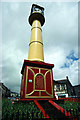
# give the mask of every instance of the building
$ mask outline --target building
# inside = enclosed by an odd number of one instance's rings
[[[55,96],[58,97],[66,97],[75,96],[76,95],[74,89],[74,88],[70,82],[68,78],[68,76],[66,76],[66,78],[62,80],[57,80],[55,81],[54,79],[54,86]]]
[[[75,93],[78,98],[80,98],[80,83],[79,85],[75,85],[74,88]]]
[[[7,88],[4,84],[0,82],[0,93],[2,97],[9,97],[11,92],[10,89]]]
[[[19,94],[15,92],[11,92],[10,95],[12,97],[18,97],[19,95]]]
[[[2,83],[0,81],[0,98],[3,97],[18,97],[20,95],[18,93],[14,92],[13,92],[7,87]]]

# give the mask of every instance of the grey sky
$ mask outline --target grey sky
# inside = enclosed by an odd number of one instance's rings
[[[45,62],[54,64],[53,75],[53,77],[55,80],[60,79],[64,79],[68,74],[69,78],[70,82],[71,80],[72,85],[74,85],[78,84],[78,60],[75,58],[78,58],[78,3],[76,2],[67,3],[59,2],[44,2],[34,2],[37,3],[45,8],[45,23],[43,27],[42,26],[42,31],[44,47],[44,56]],[[18,2],[11,3],[6,2],[8,3],[2,3],[2,68],[2,82],[6,84],[12,91],[16,91],[19,92],[20,88],[21,79],[21,75],[20,73],[24,59],[27,59],[28,57],[28,53],[31,31],[31,27],[28,22],[28,18],[30,13],[31,5],[34,3],[32,2],[26,2],[22,3]]]

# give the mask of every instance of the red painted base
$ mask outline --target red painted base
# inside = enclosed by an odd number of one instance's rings
[[[34,98],[30,99],[32,98],[28,99],[30,98],[26,99],[27,98],[23,99],[19,99],[19,101],[27,101],[40,100],[53,100],[53,101],[57,99],[53,98],[55,99],[51,98],[46,98],[48,99],[44,98],[45,99],[41,98]]]
[[[54,66],[54,64],[50,64],[43,62],[34,61],[24,60],[24,63],[21,71],[22,77],[21,84],[21,88],[20,95],[21,99],[32,100],[36,99],[37,100],[50,100],[55,99],[54,90],[53,74],[52,69]]]

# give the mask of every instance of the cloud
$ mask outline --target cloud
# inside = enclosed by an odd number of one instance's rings
[[[69,68],[74,62],[75,61],[79,62],[78,61],[78,58],[79,60],[78,55],[76,58],[76,55],[74,51],[72,50],[68,56],[66,56],[66,60],[63,66],[60,67],[63,68]]]
[[[46,34],[48,30],[49,34],[48,32],[49,35],[46,38],[48,39],[44,39],[45,43],[47,44],[46,47],[47,45],[46,50],[48,46],[50,48],[51,48],[50,46],[54,47],[54,50],[56,46],[64,49],[67,50],[67,48],[72,49],[74,49],[75,45],[77,46],[78,45],[78,41],[76,40],[78,40],[77,36],[78,32],[78,25],[77,10],[76,11],[77,7],[77,4],[68,3],[64,4],[66,3],[58,4],[56,2],[56,5],[52,4],[50,9],[50,13],[49,11],[46,16],[47,16],[46,21],[46,25],[44,29],[45,34]],[[51,40],[50,41],[50,42],[47,41]]]
[[[67,3],[45,2],[36,2],[41,5],[45,8],[45,23],[43,27],[42,26],[42,31],[44,47],[44,56],[45,62],[54,64],[53,72],[54,78],[55,80],[60,79],[64,79],[66,76],[67,75],[69,76],[70,80],[73,85],[78,84],[77,60],[76,61],[66,58],[71,55],[70,54],[72,50],[74,51],[74,55],[77,59],[78,53],[78,19],[77,12],[78,14],[77,6],[78,8],[77,3]],[[12,91],[16,91],[19,92],[20,90],[21,76],[20,72],[23,64],[24,59],[28,59],[28,53],[31,31],[31,27],[28,22],[28,18],[29,16],[32,3],[33,2],[28,2],[26,3],[2,3],[2,35],[3,39],[2,43],[3,45],[2,52],[3,50],[2,55],[3,61],[2,59],[3,66],[2,64],[3,69],[2,70],[2,82],[4,82]],[[70,64],[69,67],[64,68],[60,68],[66,63],[67,65],[68,63]],[[71,64],[71,61],[72,62],[74,63]]]

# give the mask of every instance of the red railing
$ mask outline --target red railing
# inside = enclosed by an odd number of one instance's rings
[[[66,115],[64,116],[70,116],[72,115],[60,106],[54,102],[50,100],[49,99],[49,103],[50,103],[56,108],[62,112],[64,114]]]
[[[65,113],[65,117],[66,115],[69,119],[70,117],[70,120],[79,120],[76,118],[72,117],[72,115],[60,106],[54,102],[50,100],[49,99],[49,103],[50,103],[56,108],[62,112],[64,115]]]
[[[53,106],[58,110],[64,115],[69,118],[71,119],[69,120],[79,120],[77,118],[73,117],[72,116],[70,113],[57,104],[51,100],[47,101],[53,105],[51,106]],[[34,102],[40,110],[45,118],[49,118],[51,117],[47,114],[46,113],[46,112],[42,107],[37,101],[38,100],[34,100]],[[54,115],[54,117],[55,117],[55,116]]]

